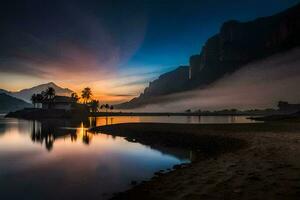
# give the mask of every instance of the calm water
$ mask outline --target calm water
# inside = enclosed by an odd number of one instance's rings
[[[164,148],[154,149],[142,144],[130,142],[121,137],[114,137],[104,134],[93,134],[88,131],[87,127],[98,125],[131,122],[160,122],[183,123],[241,123],[252,122],[244,117],[226,117],[222,116],[218,117],[178,117],[174,116],[168,117],[105,117],[91,118],[85,122],[53,120],[48,120],[43,122],[12,119],[6,119],[0,115],[0,199],[98,199],[106,199],[111,197],[112,193],[123,191],[131,187],[131,180],[139,181],[146,180],[152,177],[154,172],[164,169],[170,168],[174,165],[189,161],[190,152],[185,150]]]
[[[112,193],[127,190],[130,186],[132,180],[140,181],[150,179],[157,170],[170,168],[174,165],[184,162],[188,162],[189,152],[182,150],[161,148],[161,150],[151,148],[141,144],[129,142],[121,137],[114,137],[104,134],[95,134],[89,133],[85,127],[89,126],[89,123],[95,123],[94,119],[87,122],[53,121],[42,122],[0,118],[0,199],[106,199],[110,197]]]
[[[254,120],[246,119],[250,116],[196,116],[140,116],[134,116],[130,117],[124,116],[113,116],[111,117],[97,117],[96,120],[96,125],[98,126],[102,125],[119,123],[136,122],[151,122],[172,123],[222,123],[258,123]]]

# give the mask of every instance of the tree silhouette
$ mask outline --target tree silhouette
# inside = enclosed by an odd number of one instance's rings
[[[31,97],[31,101],[34,106],[34,108],[36,108],[37,98],[36,99],[36,94],[33,94]]]
[[[51,108],[52,106],[53,100],[54,102],[55,93],[55,89],[51,87],[48,87],[46,91],[45,90],[44,95],[45,99],[49,100],[49,107],[47,108]]]
[[[101,109],[105,108],[106,110],[106,114],[109,108],[110,108],[109,104],[102,104],[100,108]]]
[[[83,99],[85,104],[87,104],[88,100],[91,98],[92,94],[91,89],[88,87],[87,87],[83,89],[82,92],[81,96]]]
[[[45,98],[46,98],[45,96],[46,92],[42,92],[41,94],[33,94],[31,97],[31,101],[34,106],[35,109],[37,107],[37,103],[38,104],[42,103]]]
[[[77,94],[78,93],[73,92],[71,95],[71,98],[76,102],[78,102],[79,98]]]
[[[97,112],[99,108],[99,101],[97,100],[92,100],[89,104],[89,106],[92,112]]]
[[[45,97],[41,94],[36,94],[36,103],[39,104],[43,102],[44,98]]]
[[[39,94],[41,94],[43,98],[43,100],[46,99],[46,93],[47,92],[43,91]]]
[[[46,91],[45,92],[45,97],[50,100],[54,98],[55,96],[55,89],[52,87],[48,87]]]

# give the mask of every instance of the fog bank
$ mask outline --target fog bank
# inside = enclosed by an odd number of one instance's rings
[[[232,74],[224,77],[215,83],[204,88],[181,93],[174,94],[158,98],[156,102],[160,101],[164,103],[150,104],[138,109],[134,111],[149,111],[154,112],[173,111],[183,111],[187,109],[198,110],[211,110],[231,108],[245,109],[275,107],[279,100],[283,100],[295,103],[300,103],[300,49],[298,48],[282,54],[275,55],[266,59],[253,63],[249,64]]]

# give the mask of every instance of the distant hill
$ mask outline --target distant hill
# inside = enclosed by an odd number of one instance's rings
[[[203,88],[222,78],[226,75],[231,74],[244,66],[248,64],[268,57],[300,46],[300,4],[276,15],[255,19],[257,20],[242,23],[234,20],[229,21],[223,24],[219,33],[208,39],[199,54],[190,57],[189,66],[181,70],[177,69],[162,75],[156,80],[150,83],[149,85],[139,97],[135,98],[128,102],[122,104],[116,105],[116,108],[125,109],[135,108],[145,104],[150,104],[154,102],[156,98],[176,92],[181,92],[197,88]]]
[[[9,92],[9,91],[2,89],[0,89],[0,94],[5,93],[3,94],[8,94]]]
[[[32,104],[30,104],[24,101],[11,96],[4,93],[0,93],[0,113],[5,113],[22,109],[28,107],[32,107]]]
[[[10,92],[3,90],[4,92],[5,93],[9,95],[23,100],[27,102],[30,102],[31,97],[33,94],[40,93],[43,91],[45,91],[48,87],[52,87],[54,88],[57,95],[66,96],[70,96],[73,91],[67,88],[62,88],[58,86],[54,83],[52,82],[48,82],[50,83],[43,84],[29,88],[21,90],[17,92]],[[0,92],[1,94],[1,90],[0,88]]]

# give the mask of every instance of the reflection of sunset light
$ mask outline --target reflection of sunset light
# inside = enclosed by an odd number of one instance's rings
[[[84,139],[82,138],[87,137],[91,139],[93,138],[93,134],[89,132],[88,133],[88,128],[85,128],[83,122],[81,122],[81,124],[79,128],[77,128],[76,133],[76,134],[79,139]]]
[[[133,116],[129,117],[125,116],[121,116],[117,117],[97,117],[96,120],[96,126],[100,126],[112,124],[127,123],[132,123],[141,122],[141,118],[138,116]]]

